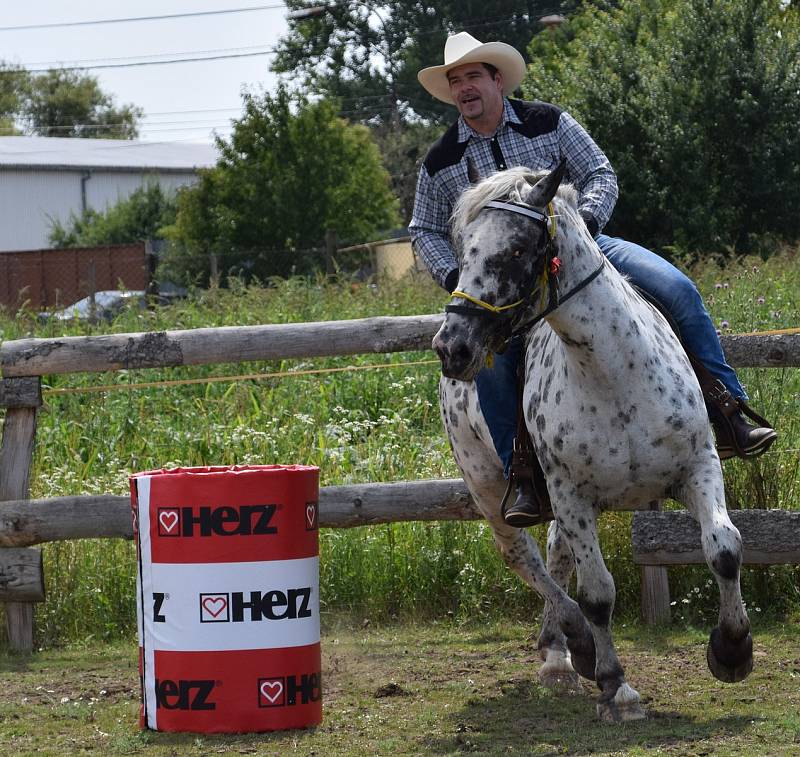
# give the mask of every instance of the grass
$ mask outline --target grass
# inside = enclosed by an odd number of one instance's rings
[[[441,428],[436,397],[437,365],[403,366],[404,362],[430,358],[430,352],[295,361],[44,377],[45,389],[120,384],[123,389],[99,394],[49,395],[40,415],[31,487],[33,497],[99,493],[127,494],[127,476],[134,471],[177,465],[252,463],[306,463],[320,465],[322,485],[458,476]],[[325,610],[367,613],[371,618],[438,617],[450,611],[456,619],[490,617],[528,618],[540,610],[540,601],[501,564],[487,528],[481,523],[410,523],[321,532],[321,599]],[[109,325],[39,323],[29,312],[0,319],[0,338],[156,330],[439,312],[445,301],[443,292],[426,279],[396,283],[277,281],[264,288],[231,281],[231,288],[199,292],[175,306],[148,311],[128,310]],[[48,600],[37,608],[37,645],[44,647],[69,641],[104,641],[128,637],[135,621],[133,545],[117,541],[83,541],[45,545],[44,554]],[[797,508],[800,479],[800,422],[796,410],[800,394],[800,377],[796,369],[742,370],[754,406],[775,421],[781,436],[775,451],[756,461],[724,464],[730,506]],[[796,254],[789,252],[766,261],[749,261],[723,270],[708,264],[695,273],[719,329],[734,332],[796,326],[800,321],[800,273]],[[601,522],[603,551],[617,584],[617,618],[631,621],[639,610],[639,574],[630,557],[629,514],[607,514]],[[744,570],[744,597],[755,614],[780,619],[800,605],[799,572],[793,565]],[[715,592],[707,586],[709,571],[702,567],[670,570],[676,621],[705,623],[716,606]],[[136,390],[123,388],[126,383],[274,371],[293,370],[297,377]],[[304,369],[391,362],[397,367],[323,376],[302,375]]]
[[[746,681],[731,686],[715,681],[705,667],[706,633],[694,630],[648,630],[622,625],[615,629],[619,653],[629,681],[642,695],[648,720],[621,725],[601,724],[595,716],[596,687],[588,681],[577,696],[556,695],[540,686],[535,673],[539,666],[531,623],[501,621],[462,624],[443,617],[426,624],[404,623],[383,624],[328,614],[323,622],[323,724],[316,729],[248,735],[204,735],[143,732],[138,729],[139,695],[135,643],[75,645],[50,649],[28,659],[0,655],[4,694],[0,702],[0,751],[5,754],[69,755],[94,749],[105,754],[187,755],[230,754],[289,755],[439,754],[622,755],[717,755],[721,757],[793,755],[800,751],[800,656],[800,632],[796,623],[755,625],[755,671]]]

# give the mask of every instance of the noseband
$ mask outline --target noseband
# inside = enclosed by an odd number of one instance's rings
[[[582,289],[601,273],[605,264],[604,256],[599,267],[563,296],[559,298],[558,287],[558,278],[561,262],[555,254],[556,216],[552,202],[548,204],[546,215],[530,207],[511,202],[491,201],[485,207],[511,212],[531,218],[541,224],[547,232],[547,237],[543,245],[545,249],[545,260],[541,276],[541,288],[548,287],[548,306],[532,320],[525,322],[524,328],[530,328]],[[488,303],[460,290],[454,290],[451,295],[468,301],[477,307],[452,304],[445,306],[445,312],[492,317],[502,316],[521,305],[531,303],[531,296],[534,290],[527,296],[507,305],[498,306]],[[516,331],[522,330],[518,326]]]

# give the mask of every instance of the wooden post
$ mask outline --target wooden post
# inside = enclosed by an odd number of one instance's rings
[[[41,379],[37,378],[4,379],[0,385],[0,405],[7,407],[0,450],[0,501],[27,499],[29,495],[29,481],[35,438],[37,408],[41,406]],[[33,651],[33,604],[29,602],[9,602],[6,606],[6,623],[9,646],[13,651],[28,652]],[[38,570],[41,575],[41,561],[38,561]],[[43,580],[40,574],[38,579],[43,585]]]
[[[670,623],[670,596],[667,569],[661,566],[641,566],[641,612],[644,623],[652,626]],[[662,502],[658,501],[650,502],[649,511],[660,511]]]
[[[332,229],[327,229],[325,235],[325,252],[326,274],[330,276],[336,273],[334,262],[334,257],[337,250],[337,232]]]

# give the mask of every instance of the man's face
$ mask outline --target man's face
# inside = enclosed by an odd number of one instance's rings
[[[502,112],[502,77],[499,72],[493,77],[482,63],[467,63],[447,71],[451,97],[462,116],[469,121],[478,121],[487,117],[492,118]]]

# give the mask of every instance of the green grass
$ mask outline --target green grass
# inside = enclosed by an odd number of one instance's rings
[[[49,395],[40,414],[31,490],[32,497],[101,493],[126,494],[130,472],[174,465],[301,463],[320,465],[322,485],[459,476],[441,429],[436,398],[437,365],[405,366],[401,363],[433,357],[427,352],[399,354],[44,377],[45,388],[80,387],[288,370],[297,371],[296,377],[258,381],[249,380],[91,394]],[[321,600],[326,610],[365,612],[374,618],[429,616],[528,618],[540,609],[540,601],[503,566],[486,527],[479,523],[411,523],[345,530],[324,530],[321,535]],[[173,307],[123,313],[112,325],[40,324],[27,312],[0,319],[0,338],[156,330],[440,312],[446,296],[426,278],[411,282],[372,284],[275,281],[269,287],[243,286],[200,292]],[[37,608],[37,645],[47,646],[70,640],[128,638],[134,625],[134,565],[132,544],[107,540],[58,543],[44,546],[48,600]],[[781,435],[775,450],[757,461],[724,464],[730,506],[798,507],[800,428],[796,409],[800,395],[800,376],[796,369],[742,370],[754,406],[775,421]],[[788,253],[765,262],[749,262],[723,270],[708,265],[696,273],[717,325],[732,332],[790,327],[800,324],[800,274],[796,256]],[[617,585],[617,618],[634,619],[639,607],[639,574],[630,557],[629,514],[607,514],[601,522],[604,553]],[[744,596],[753,613],[778,618],[800,605],[797,567],[744,570]],[[716,606],[715,590],[708,587],[709,571],[702,567],[671,569],[670,577],[677,621],[705,623]],[[300,375],[304,369],[385,363],[397,362],[394,368],[316,376]]]
[[[794,755],[800,748],[800,671],[798,623],[754,625],[755,671],[744,682],[730,686],[714,680],[705,665],[706,634],[693,630],[648,630],[617,624],[617,648],[628,680],[641,694],[648,720],[620,725],[602,724],[595,716],[596,687],[587,680],[578,696],[557,695],[538,684],[533,616],[528,622],[494,621],[462,624],[442,616],[427,623],[380,623],[327,614],[323,620],[323,725],[310,730],[246,735],[206,735],[141,732],[138,727],[139,694],[135,643],[77,645],[47,650],[29,659],[0,655],[4,691],[0,703],[0,753],[68,755],[94,750],[104,754],[189,755],[225,754],[302,755],[432,754],[539,755],[576,754],[617,755],[718,755],[724,757]]]

